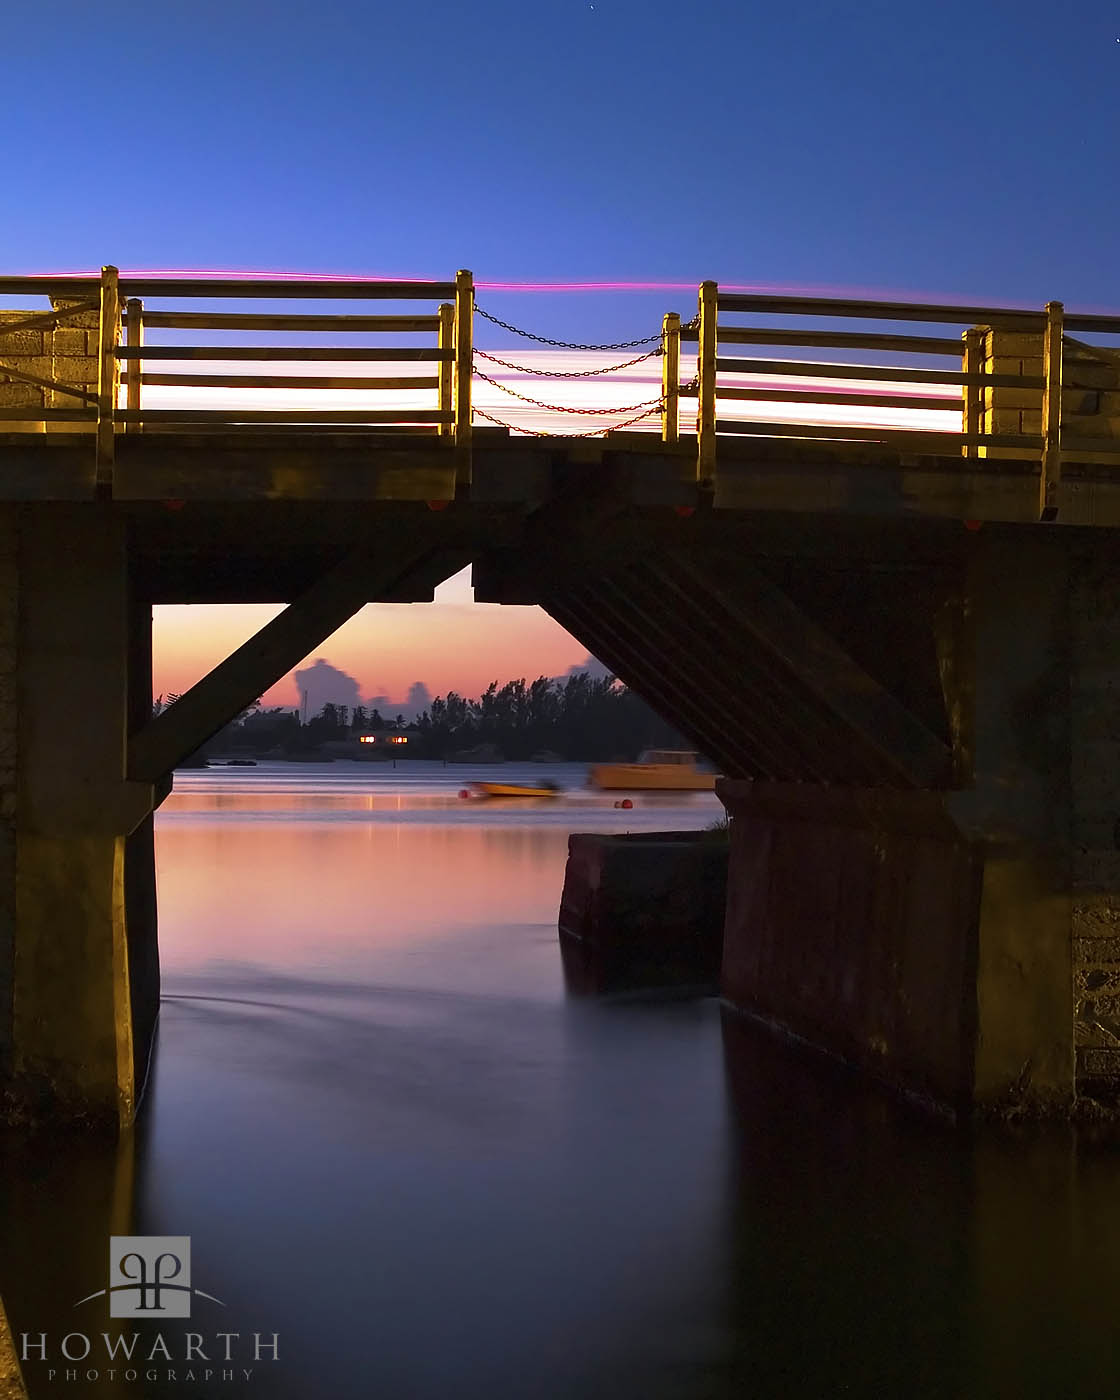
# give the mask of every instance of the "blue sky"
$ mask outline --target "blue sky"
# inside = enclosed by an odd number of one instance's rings
[[[641,0],[482,0],[470,5],[417,0],[390,6],[351,0],[104,3],[55,2],[6,12],[4,221],[0,222],[0,268],[13,273],[99,266],[249,268],[443,277],[466,265],[482,280],[700,280],[966,297],[1120,310],[1115,238],[1120,202],[1120,14],[1114,5],[1084,0],[1066,10],[1034,0],[756,4]],[[689,292],[634,296],[480,294],[490,310],[564,339],[639,334],[666,309],[692,310]]]

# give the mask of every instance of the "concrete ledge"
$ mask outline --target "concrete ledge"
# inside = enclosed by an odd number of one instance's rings
[[[714,992],[718,984],[727,875],[728,845],[715,834],[689,831],[623,835],[571,834],[558,927],[570,990],[589,993],[659,987],[685,987]]]

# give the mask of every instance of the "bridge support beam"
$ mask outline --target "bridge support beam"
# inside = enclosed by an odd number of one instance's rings
[[[1120,1098],[1120,616],[1115,587],[1120,550],[1103,534],[984,528],[964,568],[958,623],[941,637],[947,709],[972,780],[959,790],[914,792],[726,781],[720,794],[734,818],[723,986],[725,1000],[958,1115],[1116,1109]]]
[[[158,972],[139,944],[154,937],[154,916],[142,917],[155,882],[151,846],[142,829],[158,798],[153,785],[126,781],[125,760],[131,689],[133,710],[150,691],[150,633],[137,635],[132,609],[124,522],[105,504],[7,507],[0,518],[0,552],[6,577],[0,625],[4,676],[0,696],[3,757],[0,906],[0,1056],[6,1105],[11,1112],[87,1117],[117,1128],[134,1115],[138,1060],[144,1064],[158,1005]],[[130,981],[130,942],[142,976]],[[129,904],[137,917],[130,940]]]

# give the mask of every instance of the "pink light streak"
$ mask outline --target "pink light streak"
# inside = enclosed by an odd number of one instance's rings
[[[872,300],[931,302],[945,306],[986,304],[985,296],[906,289],[811,283],[735,282],[718,281],[722,291],[744,294]],[[170,278],[189,280],[224,279],[274,281],[319,282],[326,286],[336,282],[374,281],[379,282],[441,282],[451,278],[418,277],[375,273],[333,273],[262,269],[132,268],[119,270],[122,279]],[[476,291],[510,294],[633,294],[697,292],[700,278],[692,281],[680,280],[526,281],[481,279],[475,282]],[[100,269],[41,273],[42,278],[98,278]],[[1041,310],[1024,301],[1006,309]],[[1092,314],[1120,314],[1091,307]]]

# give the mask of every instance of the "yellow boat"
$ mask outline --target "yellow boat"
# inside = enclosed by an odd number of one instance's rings
[[[650,750],[642,753],[636,763],[594,764],[589,770],[588,785],[602,789],[685,791],[713,791],[717,774],[702,771],[698,766],[699,755],[695,751]]]
[[[474,795],[480,797],[558,797],[561,790],[549,781],[522,783],[507,783],[483,781],[470,784]]]

